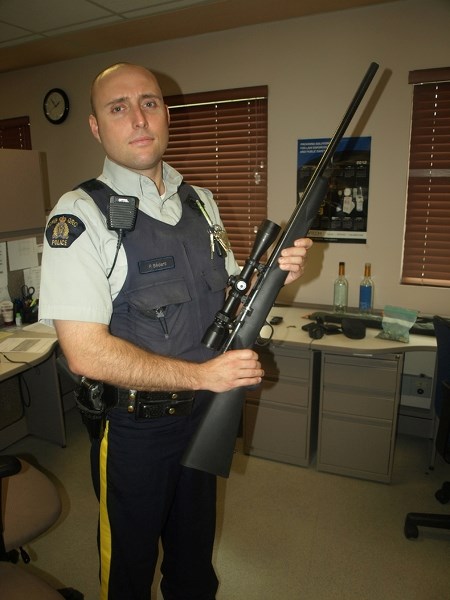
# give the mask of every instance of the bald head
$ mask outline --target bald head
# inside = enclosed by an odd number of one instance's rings
[[[132,72],[132,71],[141,72],[152,79],[162,98],[162,93],[160,89],[159,84],[155,75],[150,70],[143,66],[125,62],[119,62],[108,67],[101,71],[94,79],[91,86],[90,98],[91,110],[93,115],[96,115],[96,109],[98,108],[96,105],[97,93],[102,84],[115,76],[125,74],[127,71]]]

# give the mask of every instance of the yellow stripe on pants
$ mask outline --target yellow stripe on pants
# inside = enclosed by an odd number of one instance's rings
[[[101,600],[108,600],[108,592],[111,557],[111,532],[107,506],[107,462],[109,424],[107,420],[103,438],[101,442],[99,462],[100,478],[100,552],[101,574],[101,591],[100,596]]]

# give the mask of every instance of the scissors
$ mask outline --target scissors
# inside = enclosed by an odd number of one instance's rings
[[[31,287],[26,286],[28,285],[23,285],[21,289],[22,293],[23,300],[26,301],[31,301],[35,292],[35,288],[31,286]]]

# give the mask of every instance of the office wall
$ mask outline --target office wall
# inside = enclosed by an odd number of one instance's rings
[[[307,273],[299,284],[283,289],[281,298],[286,301],[330,303],[338,262],[345,260],[350,285],[349,304],[355,306],[358,301],[358,286],[365,262],[371,262],[376,286],[375,305],[380,308],[389,303],[417,309],[423,312],[450,314],[450,292],[446,289],[400,286],[400,276],[405,205],[411,101],[412,90],[407,81],[409,70],[450,65],[450,0],[401,0],[389,4],[284,21],[137,47],[0,75],[0,119],[27,114],[31,117],[33,149],[47,152],[50,190],[53,204],[64,191],[83,180],[99,173],[103,162],[102,148],[91,137],[87,124],[90,82],[100,69],[119,60],[140,62],[160,74],[164,93],[189,92],[263,84],[269,85],[269,218],[283,224],[293,211],[296,198],[296,152],[298,138],[331,137],[370,62],[377,61],[381,69],[346,135],[371,135],[372,141],[368,235],[367,244],[316,243],[310,255]],[[62,126],[47,124],[42,112],[42,98],[50,87],[63,87],[71,99],[71,114]]]

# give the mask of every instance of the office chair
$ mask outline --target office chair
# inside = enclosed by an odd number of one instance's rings
[[[439,425],[435,440],[435,448],[446,462],[450,462],[450,321],[436,315],[433,320],[437,344],[435,379],[436,377],[434,400],[436,413],[439,417]],[[405,519],[404,530],[405,536],[409,539],[416,539],[419,533],[418,528],[420,526],[437,528],[450,530],[450,514],[424,513],[409,513]],[[450,500],[450,481],[446,481],[435,494],[436,499],[444,505]]]
[[[7,600],[23,600],[27,599],[40,600],[62,600],[63,596],[56,590],[41,579],[17,565],[9,562],[0,562],[0,598]]]
[[[61,600],[65,598],[82,599],[83,595],[71,588],[54,589],[30,572],[16,564],[21,556],[24,563],[28,563],[30,559],[23,546],[47,530],[58,520],[62,508],[59,494],[55,486],[45,474],[27,462],[14,456],[0,455],[0,598],[10,600],[23,600],[28,597],[37,600]]]
[[[435,377],[434,406],[435,413],[439,418],[439,426],[433,447],[433,453],[431,465],[434,465],[434,458],[437,451],[445,458],[448,457],[449,451],[447,444],[447,437],[446,433],[450,430],[450,423],[448,402],[443,402],[443,395],[445,391],[442,385],[444,381],[450,382],[450,320],[435,315],[433,322],[437,345]]]

